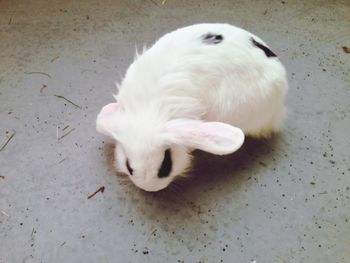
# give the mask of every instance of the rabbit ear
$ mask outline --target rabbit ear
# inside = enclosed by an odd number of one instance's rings
[[[117,116],[121,109],[121,107],[119,103],[111,103],[105,106],[104,106],[100,112],[97,117],[96,123],[96,127],[97,131],[103,134],[108,136],[113,137],[116,124],[118,116]]]
[[[244,141],[244,134],[242,130],[238,128],[225,123],[217,122],[203,122],[195,120],[174,120],[168,122],[166,126],[166,132],[169,136],[169,140],[174,143],[201,150],[218,155],[223,155],[233,153],[241,147]]]

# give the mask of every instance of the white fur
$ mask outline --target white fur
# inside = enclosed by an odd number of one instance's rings
[[[227,154],[235,151],[243,144],[244,134],[257,137],[267,136],[278,130],[285,115],[284,99],[288,87],[285,70],[278,58],[266,56],[262,50],[252,45],[251,38],[267,46],[260,38],[242,29],[226,24],[199,24],[176,30],[163,36],[151,48],[136,56],[119,88],[117,102],[103,108],[97,119],[97,130],[117,139],[116,156],[116,168],[122,172],[129,174],[125,164],[127,158],[134,171],[131,180],[139,187],[147,191],[157,191],[166,187],[176,176],[184,174],[191,162],[190,150],[197,148],[216,154]],[[157,174],[167,148],[171,148],[173,167],[169,177],[158,179]],[[201,37],[206,33],[221,34],[224,39],[220,44],[204,44]]]

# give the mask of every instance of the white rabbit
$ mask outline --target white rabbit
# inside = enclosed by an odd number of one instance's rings
[[[226,24],[198,24],[179,29],[163,36],[149,49],[138,55],[127,71],[126,75],[119,88],[119,93],[115,97],[117,102],[104,106],[97,118],[97,131],[114,138],[117,142],[115,156],[116,169],[128,175],[135,185],[147,191],[158,191],[168,186],[175,177],[185,175],[191,164],[191,150],[198,149],[218,155],[230,154],[240,148],[246,135],[257,137],[265,137],[278,130],[285,115],[284,99],[288,87],[285,69],[277,57],[260,38],[242,29]]]

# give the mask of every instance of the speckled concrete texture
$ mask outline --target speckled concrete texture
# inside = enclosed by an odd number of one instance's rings
[[[2,0],[0,4],[0,148],[0,263],[63,262],[165,262],[310,263],[350,263],[350,135],[350,55],[343,50],[343,46],[350,47],[350,1],[267,1],[228,1],[167,0],[163,5],[161,0],[36,1]],[[248,140],[239,152],[221,158],[200,152],[196,153],[195,166],[192,177],[159,194],[149,194],[138,189],[122,176],[116,176],[111,163],[113,146],[95,131],[95,118],[101,107],[110,102],[115,91],[114,81],[119,81],[133,58],[136,46],[150,45],[164,33],[179,27],[200,22],[226,22],[240,26],[258,35],[266,41],[287,67],[290,86],[288,97],[289,117],[282,132],[270,140]],[[87,200],[88,195],[104,185],[106,190]]]

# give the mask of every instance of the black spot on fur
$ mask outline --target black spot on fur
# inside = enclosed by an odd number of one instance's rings
[[[219,34],[216,34],[208,33],[204,35],[203,34],[202,39],[203,43],[208,44],[218,44],[222,42],[223,40],[223,36]]]
[[[172,168],[172,164],[171,153],[170,149],[167,149],[165,152],[163,161],[158,173],[158,177],[161,178],[163,178],[169,176],[170,173]]]
[[[130,166],[128,159],[126,161],[126,166],[131,176],[133,174],[133,170]]]
[[[255,46],[263,51],[264,51],[265,55],[268,57],[276,57],[278,56],[274,53],[267,47],[258,42],[253,38],[251,38],[251,40],[254,46]]]

